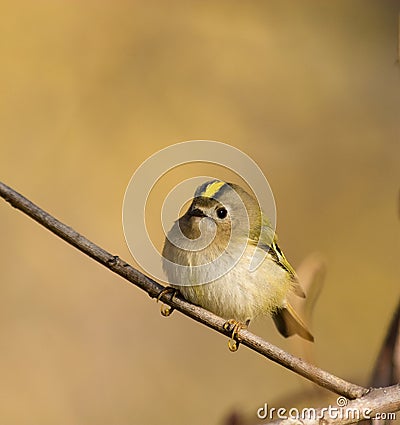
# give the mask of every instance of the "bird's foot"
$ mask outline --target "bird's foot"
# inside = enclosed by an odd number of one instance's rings
[[[247,329],[247,324],[244,324],[233,319],[230,319],[223,325],[224,329],[231,333],[231,338],[228,343],[228,347],[231,352],[234,352],[238,350],[241,340],[238,334],[242,329]]]
[[[157,302],[159,302],[162,296],[168,293],[172,293],[171,300],[172,301],[178,291],[178,290],[172,287],[168,286],[161,291],[160,292],[157,297]],[[173,307],[162,304],[160,309],[162,316],[167,317],[171,315],[174,310],[174,308]]]

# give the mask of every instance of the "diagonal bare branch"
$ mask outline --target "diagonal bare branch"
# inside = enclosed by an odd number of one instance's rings
[[[25,213],[37,222],[96,261],[148,293],[149,297],[156,298],[165,287],[140,272],[118,257],[109,253],[54,217],[8,186],[0,182],[0,195],[14,207]],[[346,381],[284,351],[246,330],[241,330],[239,334],[241,343],[265,357],[325,388],[351,399],[355,399],[368,393],[368,389]],[[171,298],[171,294],[167,293],[161,296],[162,301],[189,317],[229,337],[229,332],[224,328],[225,320],[202,308],[189,303],[185,299],[178,295]]]

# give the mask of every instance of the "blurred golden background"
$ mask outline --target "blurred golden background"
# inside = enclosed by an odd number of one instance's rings
[[[311,253],[320,252],[328,266],[325,285],[314,312],[312,328],[316,339],[311,356],[319,367],[365,386],[399,296],[399,227],[398,212],[400,136],[399,69],[397,53],[398,1],[253,1],[247,2],[75,1],[6,1],[2,2],[0,56],[1,180],[111,252],[132,261],[124,240],[121,218],[124,191],[134,170],[153,153],[172,144],[191,139],[212,139],[233,145],[255,159],[268,178],[277,202],[278,232],[283,250],[296,267]],[[3,202],[1,206],[0,367],[0,422],[10,424],[108,425],[113,424],[221,424],[233,409],[254,418],[258,407],[311,387],[304,380],[242,347],[235,355],[227,350],[226,339],[177,313],[164,320],[155,302]],[[305,351],[296,339],[283,340],[267,318],[253,325],[251,330],[287,350],[301,355]],[[159,213],[156,209],[150,218],[158,226]]]

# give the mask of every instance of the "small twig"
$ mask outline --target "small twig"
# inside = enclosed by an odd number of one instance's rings
[[[150,297],[155,298],[160,294],[164,287],[140,272],[118,257],[112,255],[83,236],[70,227],[61,222],[6,185],[0,182],[0,195],[14,207],[20,210],[61,238],[95,260],[148,293]],[[246,330],[241,330],[239,334],[241,343],[269,359],[285,367],[323,387],[351,399],[360,397],[368,393],[368,389],[359,386],[346,381],[308,363],[278,348]],[[224,328],[225,320],[202,308],[189,303],[178,294],[171,299],[171,294],[166,294],[161,297],[162,301],[189,317],[229,337],[229,332]]]

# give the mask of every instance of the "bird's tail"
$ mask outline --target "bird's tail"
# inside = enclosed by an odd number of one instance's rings
[[[297,334],[301,337],[309,341],[314,342],[314,337],[310,332],[305,324],[292,307],[289,303],[285,303],[285,305],[277,310],[272,317],[278,330],[284,337],[288,337],[292,335]]]

